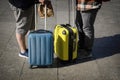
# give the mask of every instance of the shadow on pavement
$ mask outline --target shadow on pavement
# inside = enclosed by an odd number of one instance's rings
[[[118,35],[111,36],[100,38],[96,38],[95,41],[92,54],[93,54],[93,57],[91,58],[77,59],[71,62],[65,62],[58,60],[60,59],[55,58],[54,61],[53,65],[52,66],[44,67],[44,68],[58,68],[65,67],[73,65],[82,63],[95,60],[97,59],[106,58],[104,57],[109,57],[115,54],[119,54],[120,52],[120,34],[116,34]],[[39,68],[43,68],[43,67],[39,67]]]
[[[93,53],[93,55],[95,58],[96,59],[107,57],[111,56],[115,54],[119,54],[120,52],[120,34],[118,34],[116,35],[107,37],[99,38],[95,39],[95,44],[93,50],[94,48]]]
[[[95,41],[92,54],[93,54],[93,57],[92,58],[78,59],[76,61],[70,62],[66,63],[68,62],[63,63],[62,61],[62,63],[58,61],[57,60],[57,59],[54,60],[58,62],[56,62],[57,64],[57,66],[52,66],[55,67],[59,67],[57,68],[62,67],[64,67],[72,65],[81,63],[90,61],[102,58],[109,57],[115,54],[120,54],[120,34],[117,34],[117,35],[105,37],[99,38],[95,38]]]

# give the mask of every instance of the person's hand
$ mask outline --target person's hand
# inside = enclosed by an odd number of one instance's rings
[[[77,4],[76,8],[78,9],[76,10],[80,10],[80,4]]]

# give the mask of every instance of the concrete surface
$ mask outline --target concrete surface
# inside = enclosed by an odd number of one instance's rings
[[[120,31],[120,0],[111,0],[111,2],[102,3],[104,4],[98,13],[95,24],[95,41],[93,50],[93,54],[94,58],[92,59],[77,60],[77,62],[76,63],[62,64],[58,63],[55,59],[53,66],[48,68],[41,68],[29,69],[29,67],[28,60],[20,57],[18,56],[19,50],[18,45],[16,41],[15,34],[15,20],[7,0],[1,0],[0,3],[0,80],[120,80]],[[47,29],[53,30],[55,25],[57,24],[64,23],[68,23],[69,18],[67,14],[68,14],[68,0],[52,0],[53,6],[55,12],[55,16],[46,20],[48,21],[47,25]],[[39,22],[40,20],[40,25],[44,26],[44,20],[38,19]],[[38,26],[37,28],[44,28],[39,26]]]

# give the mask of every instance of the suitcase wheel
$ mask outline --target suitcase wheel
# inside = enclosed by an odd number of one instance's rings
[[[32,69],[33,65],[30,65],[29,68]]]
[[[32,65],[29,66],[30,69],[39,68],[50,68],[54,65],[49,65],[45,66],[47,65],[43,66],[38,65],[35,67]]]
[[[39,68],[41,66],[39,65],[35,66],[31,65],[29,67],[30,69]]]

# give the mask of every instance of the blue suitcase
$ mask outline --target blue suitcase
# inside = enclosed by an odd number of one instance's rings
[[[53,36],[52,32],[45,30],[38,30],[36,31],[30,32],[30,34],[28,36],[28,54],[29,58],[28,59],[30,66],[31,69],[33,66],[45,66],[52,65],[53,61]]]

